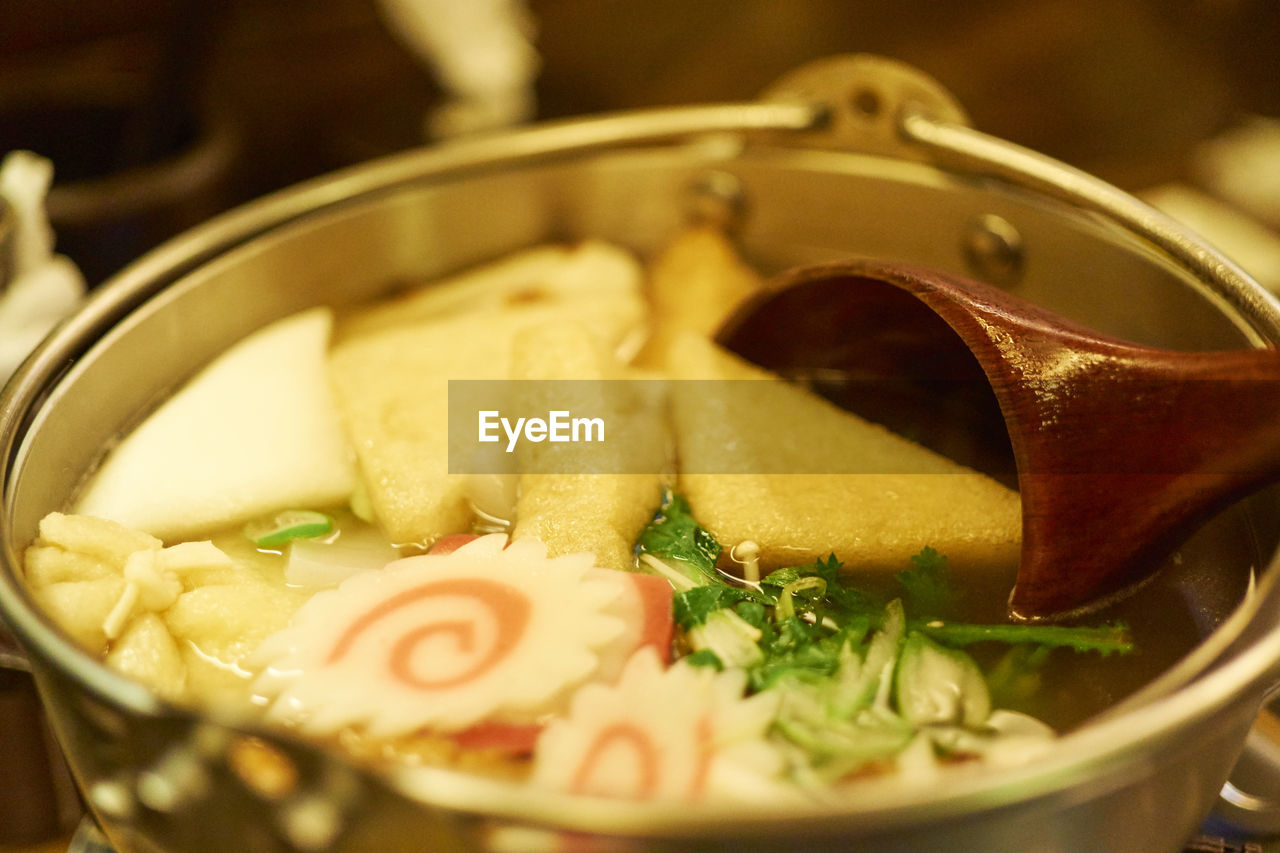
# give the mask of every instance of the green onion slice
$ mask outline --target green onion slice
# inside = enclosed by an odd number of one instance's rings
[[[295,539],[309,539],[326,535],[333,529],[334,521],[330,516],[320,512],[308,510],[287,510],[270,517],[256,520],[245,525],[242,533],[259,548],[271,548],[283,545]]]

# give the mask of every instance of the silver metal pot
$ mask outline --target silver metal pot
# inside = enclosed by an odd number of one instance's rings
[[[1142,342],[1192,349],[1280,344],[1280,306],[1230,262],[1147,207],[1091,177],[967,128],[960,108],[933,82],[893,62],[843,56],[795,71],[757,102],[628,113],[538,127],[396,156],[324,178],[235,210],[161,247],[119,274],[43,344],[0,396],[2,615],[29,651],[47,710],[90,807],[119,850],[524,849],[767,849],[1169,851],[1178,849],[1211,808],[1280,664],[1280,593],[1269,570],[1240,603],[1252,570],[1266,565],[1280,535],[1276,496],[1267,492],[1225,514],[1195,536],[1177,573],[1206,629],[1202,646],[1142,694],[1062,740],[1044,761],[1015,771],[958,777],[943,790],[873,788],[842,805],[802,810],[687,809],[619,802],[586,802],[433,769],[375,776],[332,754],[251,725],[172,707],[83,654],[33,606],[20,581],[20,553],[43,514],[62,507],[106,444],[222,348],[268,321],[317,303],[346,305],[540,241],[595,235],[649,254],[695,216],[719,216],[733,228],[747,256],[766,270],[853,254],[903,260],[986,278],[1103,331]],[[252,759],[285,769],[286,785],[266,785],[245,767]]]

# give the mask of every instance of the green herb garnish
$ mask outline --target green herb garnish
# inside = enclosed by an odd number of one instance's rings
[[[732,606],[751,597],[752,592],[745,588],[733,587],[720,582],[696,587],[676,593],[673,600],[674,620],[681,628],[688,630],[698,625],[705,623],[708,616],[714,610]]]
[[[308,538],[315,538],[326,535],[332,531],[335,521],[329,516],[320,512],[309,510],[286,510],[269,517],[255,520],[248,523],[242,529],[243,535],[259,548],[276,548],[284,545],[295,539]]]
[[[933,548],[926,545],[918,554],[911,557],[911,569],[896,572],[895,577],[904,588],[907,608],[918,617],[940,617],[948,614],[956,603],[957,596],[950,579],[946,557]]]
[[[903,589],[902,598],[884,602],[843,582],[841,563],[834,554],[809,564],[776,569],[756,584],[737,581],[716,569],[723,546],[697,522],[685,498],[668,492],[660,509],[635,546],[642,568],[664,575],[675,585],[674,618],[692,652],[684,658],[690,665],[745,669],[751,692],[773,691],[781,700],[772,731],[795,752],[811,779],[835,781],[869,762],[895,758],[911,747],[914,762],[936,750],[948,752],[946,727],[969,727],[968,749],[981,741],[981,724],[995,701],[1018,700],[1039,685],[1041,667],[1056,648],[1106,655],[1131,652],[1134,646],[1126,625],[1087,627],[1029,624],[984,625],[946,621],[959,602],[944,554],[925,546],[895,578]],[[1007,644],[1010,650],[986,674],[962,647],[985,642]]]
[[[1028,644],[1052,648],[1070,648],[1078,652],[1096,652],[1104,656],[1114,653],[1128,653],[1133,651],[1134,645],[1127,626],[1121,623],[1092,627],[1082,627],[1034,624],[980,625],[933,620],[926,622],[913,621],[912,628],[948,646],[959,647],[979,642],[989,641],[1010,644]]]
[[[694,584],[717,580],[716,564],[722,549],[720,543],[694,519],[688,501],[668,490],[664,495],[662,504],[652,520],[639,537],[636,548],[638,554],[648,554],[667,563],[674,563]]]

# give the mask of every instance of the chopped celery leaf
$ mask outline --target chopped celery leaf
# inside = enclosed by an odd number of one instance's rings
[[[769,617],[766,605],[774,603],[769,601],[762,601],[755,598],[738,602],[734,607],[739,616],[746,622],[755,628],[763,630],[767,624]]]
[[[847,629],[833,631],[824,626],[810,623],[798,617],[790,617],[766,628],[760,642],[764,655],[761,663],[748,674],[755,690],[766,689],[784,679],[792,678],[808,682],[825,680],[836,672],[840,665],[842,649],[848,641],[850,633]],[[864,622],[854,627],[860,640],[868,623]]]

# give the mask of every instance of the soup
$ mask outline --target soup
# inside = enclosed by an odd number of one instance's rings
[[[1065,731],[1123,698],[1187,652],[1198,636],[1188,607],[1163,608],[1163,625],[1120,610],[1083,625],[1012,626],[1002,617],[1018,548],[1018,495],[999,483],[766,375],[714,346],[707,337],[760,279],[715,231],[685,234],[647,269],[619,248],[597,243],[537,249],[340,318],[316,308],[270,326],[226,353],[109,452],[68,513],[50,514],[26,556],[27,580],[38,600],[86,649],[175,702],[238,708],[374,763],[443,764],[584,794],[663,799],[822,798],[871,778],[930,783],[940,774],[1031,761]],[[470,434],[489,456],[456,458],[455,391],[494,389],[519,396],[520,415],[468,408]],[[575,406],[611,440],[555,441],[558,421],[572,437]],[[1177,597],[1176,565],[1146,595]]]

